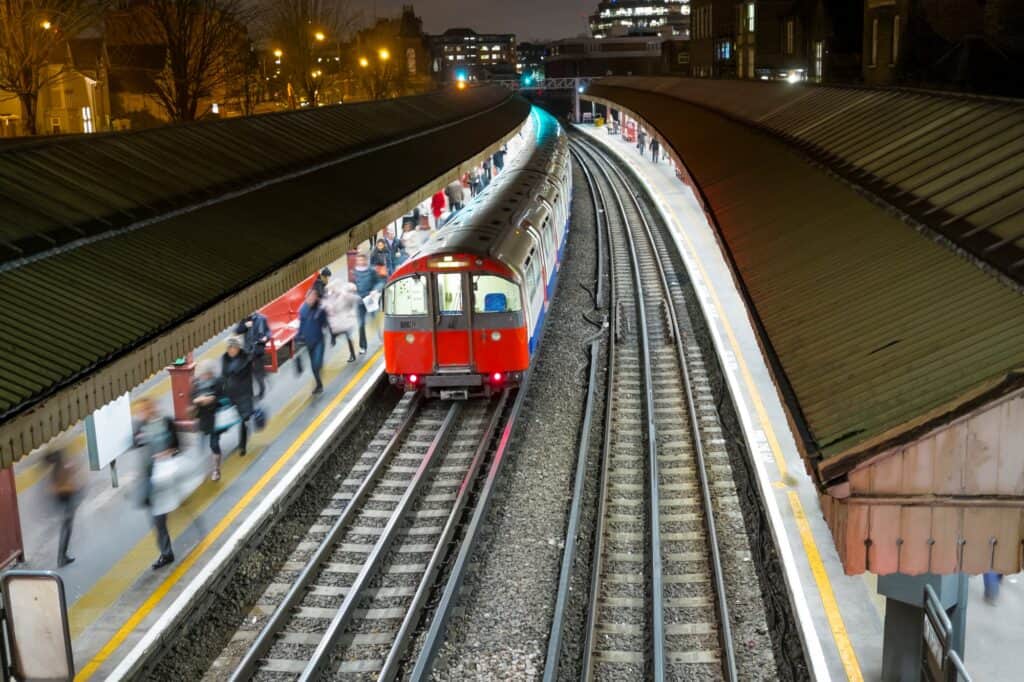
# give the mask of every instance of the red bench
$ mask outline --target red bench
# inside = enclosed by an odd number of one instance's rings
[[[266,348],[267,352],[264,360],[267,371],[276,373],[279,368],[279,350],[288,348],[288,359],[295,356],[295,340],[299,327],[298,316],[299,308],[304,302],[306,294],[319,275],[314,273],[283,295],[258,310],[267,318],[271,332],[271,339]]]

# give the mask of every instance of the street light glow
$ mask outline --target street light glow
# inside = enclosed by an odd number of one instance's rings
[[[387,61],[390,57],[389,51],[385,48],[381,48],[378,52],[379,58],[383,61]]]
[[[40,25],[44,30],[50,30],[52,26],[51,22],[48,20],[43,20]]]
[[[360,57],[359,62],[360,66],[364,68],[368,67],[369,65],[369,60],[365,57]]]
[[[321,31],[317,31],[314,35],[315,39],[319,42],[323,42],[326,38],[326,35]]]
[[[280,59],[283,55],[283,51],[279,48],[273,51],[273,55],[278,59]]]

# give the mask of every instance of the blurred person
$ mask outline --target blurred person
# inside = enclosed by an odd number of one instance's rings
[[[990,571],[983,574],[984,596],[985,601],[990,604],[994,604],[998,602],[999,593],[1003,575],[997,572]]]
[[[444,191],[447,197],[450,214],[459,211],[463,206],[465,199],[465,189],[460,179],[456,179],[447,185]]]
[[[491,160],[492,159],[488,158],[482,162],[482,170],[481,174],[482,188],[486,188],[490,183],[492,179],[492,172],[493,172]]]
[[[348,362],[354,362],[356,358],[352,337],[358,323],[358,309],[362,302],[357,293],[357,288],[355,284],[350,282],[332,282],[327,288],[327,297],[323,303],[331,333],[338,336],[345,335],[350,353]]]
[[[482,174],[480,168],[474,167],[469,173],[469,184],[472,196],[476,196],[482,191],[483,187]]]
[[[259,388],[257,399],[261,400],[265,395],[266,385],[265,349],[270,340],[271,332],[267,318],[260,311],[255,311],[239,323],[236,329],[236,333],[244,336],[244,350],[252,359],[253,376]]]
[[[254,410],[252,359],[242,348],[242,341],[238,336],[233,336],[228,339],[227,348],[221,359],[221,377],[223,394],[237,410],[239,417],[239,441],[240,455],[244,457],[247,453],[247,423]]]
[[[407,254],[411,255],[418,251],[422,244],[422,240],[418,231],[412,223],[403,223],[403,232],[400,238],[404,250]]]
[[[191,396],[198,423],[198,430],[208,442],[212,453],[212,463],[211,480],[218,481],[221,477],[220,467],[222,455],[219,442],[219,433],[216,427],[216,415],[220,405],[220,401],[223,396],[223,380],[215,374],[213,361],[204,361],[200,366],[198,373],[193,382]]]
[[[659,162],[660,147],[660,143],[657,139],[652,137],[650,145],[652,161],[654,164]]]
[[[507,147],[504,146],[495,152],[492,158],[495,169],[500,174],[504,167],[504,163],[507,152]]]
[[[172,458],[179,450],[179,443],[173,420],[169,417],[160,415],[153,401],[143,397],[136,406],[141,420],[136,433],[136,441],[145,451],[142,494],[142,504],[150,509],[160,555],[151,567],[155,570],[172,563],[175,559],[167,526],[167,512],[160,500],[161,486],[157,484],[154,475],[157,461]]]
[[[322,299],[324,295],[327,285],[333,273],[328,267],[324,267],[319,273],[311,288],[316,291],[319,298]]]
[[[643,129],[639,129],[637,136],[637,148],[642,157],[645,153],[646,149],[646,140],[647,136],[645,131]]]
[[[432,196],[431,205],[431,212],[433,216],[435,226],[441,226],[441,217],[446,207],[446,199],[444,190],[440,190]]]
[[[321,375],[324,353],[324,330],[329,328],[325,312],[320,304],[321,298],[314,290],[310,290],[299,310],[299,326],[298,335],[308,350],[311,368],[316,384],[312,395],[322,394],[323,386]],[[362,260],[365,264],[365,256],[359,255],[356,262]]]
[[[82,474],[80,465],[76,459],[60,448],[46,454],[45,461],[50,464],[49,488],[60,511],[61,517],[57,565],[63,567],[75,561],[74,557],[68,554],[75,513],[79,504],[82,487]]]
[[[391,276],[395,268],[394,261],[394,254],[392,250],[385,239],[381,238],[377,240],[374,250],[371,252],[370,263],[379,275],[383,277]]]
[[[358,296],[361,300],[358,309],[359,338],[360,354],[365,354],[367,350],[367,343],[365,331],[366,320],[368,313],[365,302],[370,295],[383,289],[385,281],[375,270],[369,266],[367,258],[364,254],[359,254],[356,259],[356,264],[353,274]]]

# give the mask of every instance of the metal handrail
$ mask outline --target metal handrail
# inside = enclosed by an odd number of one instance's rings
[[[309,586],[316,578],[322,566],[328,559],[344,532],[351,523],[362,501],[368,494],[396,453],[399,445],[414,421],[422,404],[421,394],[416,394],[411,400],[403,419],[341,515],[337,519],[284,598],[248,649],[242,660],[230,678],[230,682],[244,682],[252,678],[256,671],[260,660],[272,646],[276,637],[308,590]]]
[[[927,639],[928,627],[931,627],[941,647],[941,660],[933,662],[943,682],[971,682],[971,678],[958,654],[952,647],[954,631],[952,622],[931,585],[925,584],[923,596],[923,606],[925,621],[922,633],[921,668],[923,678],[938,682],[932,675],[933,663],[931,656],[932,652]]]

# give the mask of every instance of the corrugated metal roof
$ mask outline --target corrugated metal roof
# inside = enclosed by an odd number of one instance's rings
[[[760,326],[762,340],[773,357],[787,403],[805,428],[802,446],[825,482],[842,477],[850,467],[896,441],[949,419],[981,397],[1000,394],[1021,383],[1024,355],[1024,297],[1005,281],[919,231],[842,182],[817,169],[781,141],[707,109],[660,94],[638,90],[647,79],[635,79],[630,89],[602,83],[592,85],[588,93],[637,111],[666,138],[685,163],[708,203]],[[747,84],[755,94],[763,91],[754,84]]]
[[[693,79],[637,78],[626,80],[611,78],[602,82],[656,91],[721,112],[779,135],[811,156],[827,164],[830,170],[864,187],[899,210],[951,240],[1020,283],[1024,283],[1024,101],[890,89],[795,86],[789,84]]]
[[[0,232],[17,250],[9,250],[0,266],[0,324],[6,342],[0,360],[0,465],[4,466],[219,332],[237,319],[280,294],[317,267],[342,255],[349,242],[348,230],[359,225],[356,242],[381,225],[365,223],[384,209],[404,210],[407,196],[436,189],[432,185],[519,128],[530,106],[499,89],[478,89],[405,99],[131,133],[41,141],[0,150]]]

